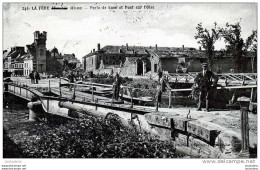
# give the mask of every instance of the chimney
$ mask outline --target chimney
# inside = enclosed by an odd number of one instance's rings
[[[201,46],[199,46],[199,51],[201,51]]]
[[[184,45],[182,45],[182,48],[184,52]]]
[[[98,43],[97,47],[97,51],[101,50],[100,49],[100,43]]]
[[[128,51],[128,43],[126,43],[126,48]]]
[[[158,50],[157,47],[157,43],[155,46],[156,50]]]
[[[93,49],[93,53],[95,53],[95,49]]]
[[[46,40],[47,40],[47,32],[45,31],[43,31],[43,34]]]

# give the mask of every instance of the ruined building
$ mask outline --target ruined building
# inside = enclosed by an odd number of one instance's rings
[[[114,46],[108,45],[100,49],[100,44],[97,45],[97,50],[93,49],[90,53],[83,57],[82,59],[84,70],[88,71],[92,71],[96,74],[114,74],[117,72],[124,76],[147,75],[156,74],[160,70],[167,71],[170,73],[174,73],[197,72],[201,71],[201,63],[207,61],[207,55],[205,50],[182,46],[183,47],[158,47],[157,45],[148,47],[142,46],[128,46],[128,44],[120,46]],[[214,51],[214,64],[212,68],[214,72],[230,72],[231,69],[235,69],[235,65],[233,57],[228,53],[224,51]],[[244,58],[244,63],[246,67],[246,72],[252,72],[251,64],[252,58],[252,53],[248,53],[250,54]]]

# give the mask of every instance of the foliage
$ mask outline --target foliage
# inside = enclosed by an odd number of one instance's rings
[[[257,52],[257,31],[255,30],[253,30],[251,35],[247,38],[246,43],[245,45],[247,50]]]
[[[251,35],[247,38],[246,43],[245,45],[247,50],[250,51],[254,52],[255,54],[255,55],[252,59],[252,72],[257,72],[257,68],[255,67],[255,63],[257,63],[257,33],[256,29],[255,31],[253,30]]]
[[[51,127],[43,123],[38,123],[40,128],[34,138],[23,143],[21,143],[26,157],[37,158],[152,158],[161,157],[159,158],[168,157],[172,158],[178,156],[175,152],[173,145],[170,143],[161,141],[157,138],[152,136],[146,132],[140,132],[135,129],[130,130],[124,127],[116,118],[107,120],[98,119],[93,117],[89,117],[84,120],[78,120],[63,124],[57,127]]]
[[[245,42],[241,35],[241,29],[240,22],[236,22],[238,23],[232,24],[226,23],[226,29],[222,28],[220,31],[221,36],[224,38],[225,43],[227,43],[226,47],[228,52],[230,52],[234,58],[237,69],[238,72],[242,72],[245,70],[244,59],[244,58],[247,54],[248,50],[257,48],[257,32],[255,31],[253,31],[252,35],[249,36]]]
[[[214,50],[214,46],[215,42],[219,39],[219,29],[216,28],[217,24],[215,21],[214,26],[215,27],[211,29],[211,31],[207,29],[202,27],[202,23],[199,23],[197,27],[196,26],[197,32],[196,36],[195,34],[195,39],[198,39],[198,43],[202,45],[202,46],[206,51],[208,58],[209,67],[212,69],[213,60]]]
[[[132,81],[125,84],[126,85],[131,88],[135,88],[133,93],[134,95],[134,96],[138,97],[142,96],[151,97],[155,97],[156,93],[156,90],[158,82],[154,81],[156,80],[144,79],[136,79]]]
[[[22,150],[22,149],[13,142],[8,136],[4,128],[3,130],[3,158],[21,158],[23,157]]]

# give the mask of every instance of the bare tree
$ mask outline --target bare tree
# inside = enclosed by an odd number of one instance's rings
[[[215,27],[211,29],[211,31],[207,29],[202,27],[202,23],[199,23],[197,27],[196,26],[197,32],[195,36],[195,39],[199,41],[197,42],[206,50],[207,56],[208,61],[210,69],[212,70],[213,62],[214,50],[214,46],[215,42],[219,39],[219,29],[216,28],[217,24],[215,21],[214,26]]]

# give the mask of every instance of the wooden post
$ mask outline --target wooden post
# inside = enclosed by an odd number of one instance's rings
[[[156,95],[156,105],[155,112],[158,112],[159,103],[158,99],[159,101],[159,92],[157,88]]]
[[[26,98],[28,98],[28,88],[26,86]]]
[[[155,111],[158,112],[159,102],[158,101],[158,97],[157,95],[156,102],[156,106]]]
[[[76,97],[75,93],[76,89],[76,85],[74,83],[73,87],[74,85],[73,93],[73,97],[71,98],[75,99]]]
[[[92,83],[92,101],[94,101],[94,88]]]
[[[95,101],[96,106],[95,104],[95,110],[97,110],[97,109],[98,97]]]
[[[253,100],[253,98],[254,88],[251,88],[251,89],[250,102],[254,101]]]
[[[169,89],[169,104],[168,108],[171,108],[171,98],[172,92],[171,94],[171,89]]]
[[[20,84],[20,97],[21,95],[21,82]]]
[[[227,86],[228,85],[227,76],[226,74],[225,81],[225,86]]]
[[[59,90],[60,94],[59,97],[62,97],[61,86],[61,80],[59,83]]]
[[[123,95],[124,91],[122,86],[121,91],[121,101],[123,101]]]
[[[245,77],[246,76],[242,75],[242,86],[245,85]]]
[[[250,101],[250,98],[244,97],[240,97],[236,100],[239,101],[241,109],[240,111],[241,113],[241,129],[242,145],[241,154],[248,156],[249,156],[249,130],[248,113],[248,109]]]
[[[242,151],[247,151],[245,152],[249,151],[249,131],[248,116],[248,109],[246,107],[242,107],[241,110],[241,128],[242,144]]]
[[[51,92],[50,83],[50,79],[49,81],[49,86],[48,91]]]
[[[47,98],[47,111],[49,111],[49,98]]]

